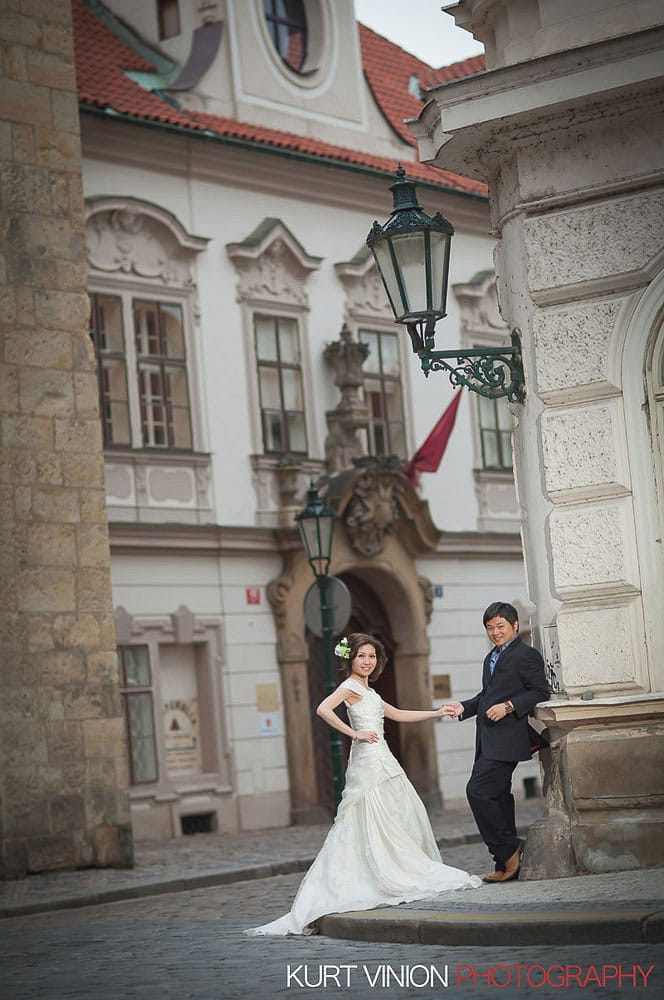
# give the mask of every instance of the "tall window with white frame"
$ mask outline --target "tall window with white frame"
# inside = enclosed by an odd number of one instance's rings
[[[512,416],[505,398],[498,398],[494,399],[478,396],[478,417],[482,464],[482,469],[511,471],[513,466],[512,451],[512,437],[513,423]]]
[[[254,319],[255,344],[264,450],[265,454],[307,454],[307,444],[301,359],[297,321],[293,318],[257,315]]]
[[[148,645],[118,646],[117,651],[120,690],[126,722],[130,778],[130,784],[135,785],[155,782],[158,777],[153,696],[149,651]]]
[[[363,367],[364,376],[364,398],[369,410],[368,453],[377,456],[393,454],[403,459],[407,457],[404,413],[398,336],[396,333],[361,330],[358,338],[369,347],[369,353]]]
[[[107,294],[95,291],[91,295],[91,336],[96,350],[104,441],[106,447],[137,447],[190,452],[193,447],[183,310],[182,303],[135,298],[126,294]],[[125,336],[125,327],[133,325],[133,339]]]
[[[192,445],[182,309],[179,304],[161,302],[134,300],[133,307],[143,446],[190,450]]]
[[[97,357],[99,392],[104,445],[108,447],[117,446],[129,446],[131,442],[125,339],[123,326],[122,299],[114,295],[92,294],[91,299],[91,318],[90,331]]]

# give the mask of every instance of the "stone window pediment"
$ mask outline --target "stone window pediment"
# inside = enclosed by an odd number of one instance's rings
[[[475,274],[467,284],[454,284],[453,289],[461,310],[461,330],[466,342],[463,346],[468,346],[473,339],[479,336],[487,340],[487,347],[497,336],[501,339],[508,337],[508,328],[501,315],[499,307],[496,274],[491,270],[485,270]]]
[[[393,322],[393,317],[385,291],[372,255],[367,248],[363,248],[352,260],[335,264],[335,270],[345,290],[346,296],[346,308],[349,317],[383,319]]]
[[[210,240],[189,234],[174,216],[157,206],[134,198],[93,198],[86,203],[86,234],[89,264],[93,271],[107,274],[117,272],[122,275],[139,277],[177,288],[193,287],[192,261],[195,255],[205,249]]]
[[[308,309],[308,297],[304,286],[310,274],[319,268],[322,258],[309,255],[281,220],[266,218],[244,241],[227,245],[227,252],[239,275],[238,288],[239,301],[252,301],[257,303],[284,304]]]

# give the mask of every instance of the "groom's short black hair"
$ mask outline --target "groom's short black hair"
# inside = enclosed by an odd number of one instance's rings
[[[514,606],[505,602],[495,602],[488,606],[483,615],[483,625],[486,626],[487,622],[496,617],[502,617],[513,626],[519,621],[518,613]]]

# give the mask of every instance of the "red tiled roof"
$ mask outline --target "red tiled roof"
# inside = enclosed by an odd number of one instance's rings
[[[485,57],[480,56],[435,69],[366,26],[358,23],[364,72],[370,88],[379,107],[394,130],[409,144],[415,144],[412,135],[403,123],[404,119],[417,117],[422,107],[421,101],[408,90],[414,78],[422,92],[435,85],[485,70]]]
[[[420,76],[420,82],[423,92],[439,84],[466,77],[485,71],[486,67],[485,55],[478,55],[456,63],[436,69],[429,69]]]
[[[399,161],[389,157],[374,155],[365,151],[343,147],[298,134],[245,123],[200,112],[190,112],[191,117],[205,129],[218,135],[246,141],[277,149],[287,150],[321,159],[327,162],[333,161],[393,174]],[[403,161],[410,177],[471,194],[486,195],[486,187],[479,182],[417,162]]]
[[[201,129],[188,115],[179,112],[157,95],[146,90],[127,76],[124,71],[155,72],[155,68],[121,40],[108,28],[79,0],[73,0],[72,7],[74,44],[79,102],[84,106],[111,109],[116,112],[138,119],[196,129]]]
[[[399,160],[316,140],[307,136],[195,111],[175,108],[156,93],[146,90],[126,75],[126,71],[154,72],[154,67],[112,32],[79,0],[73,0],[72,6],[79,101],[82,107],[105,109],[130,118],[206,134],[210,137],[229,138],[268,149],[278,149],[322,160],[392,174]],[[407,91],[411,76],[440,73],[366,27],[359,25],[362,54],[366,76],[372,92],[388,122],[409,146],[414,146],[413,137],[403,123],[404,117],[415,117],[421,109],[421,102]],[[486,197],[486,186],[476,181],[420,163],[407,161],[408,174],[418,180],[472,195]],[[455,65],[463,66],[474,60]]]

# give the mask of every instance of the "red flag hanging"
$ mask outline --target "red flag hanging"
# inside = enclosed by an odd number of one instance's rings
[[[419,480],[419,472],[437,472],[453,429],[462,392],[458,390],[454,395],[452,400],[422,445],[404,468],[404,473],[415,486]]]

